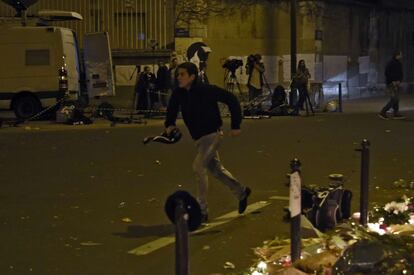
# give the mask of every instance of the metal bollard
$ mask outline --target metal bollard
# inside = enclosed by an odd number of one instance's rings
[[[291,259],[292,263],[300,259],[301,253],[301,234],[300,230],[301,222],[301,182],[300,171],[301,165],[300,160],[296,158],[291,161],[290,165],[291,169],[290,182],[289,207],[291,220],[290,225],[291,253]]]
[[[164,207],[164,209],[169,219],[175,226],[175,275],[189,275],[189,264],[188,241],[188,233],[197,230],[201,224],[201,218],[202,218],[200,206],[196,199],[187,192],[183,190],[178,190],[167,198]]]
[[[366,227],[368,219],[368,203],[369,181],[369,168],[370,148],[369,150],[370,143],[367,139],[363,139],[361,145],[362,149],[355,149],[361,152],[361,167],[360,190],[360,224]]]
[[[177,199],[176,203],[177,205],[175,212],[175,218],[176,222],[175,225],[176,229],[175,235],[176,239],[175,252],[176,257],[175,261],[176,271],[175,275],[188,275],[188,226],[187,224],[188,220],[188,215],[185,209],[185,205],[182,199]]]
[[[339,112],[343,113],[341,112],[343,112],[342,105],[342,83],[339,83],[338,86],[338,104]]]

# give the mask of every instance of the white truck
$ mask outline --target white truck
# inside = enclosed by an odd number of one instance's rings
[[[43,25],[17,22],[12,18],[0,18],[0,109],[12,109],[18,118],[25,119],[30,118],[45,108],[55,105],[59,99],[63,97],[66,89],[70,99],[75,100],[83,93],[90,97],[104,95],[114,95],[112,65],[108,37],[106,33],[93,34],[85,36],[85,47],[89,46],[100,50],[85,49],[84,62],[81,62],[76,35],[73,30],[61,27]],[[46,22],[43,20],[81,20],[82,16],[74,12],[58,11],[43,11],[38,14],[37,22]],[[91,57],[92,61],[88,61],[88,53],[95,53]],[[100,55],[96,56],[97,51]],[[64,77],[65,81],[61,81]]]

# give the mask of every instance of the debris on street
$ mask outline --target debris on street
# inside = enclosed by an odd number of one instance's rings
[[[131,221],[133,220],[127,217],[126,217],[121,219],[123,221],[121,222],[130,223],[133,222]]]
[[[225,263],[223,267],[225,268],[223,269],[235,269],[235,265],[232,263],[228,261],[226,262]]]
[[[388,203],[381,207],[377,206],[370,213],[370,222],[366,228],[351,221],[346,222],[323,234],[317,234],[317,238],[302,239],[301,259],[294,263],[291,262],[290,253],[290,239],[276,239],[264,242],[264,246],[255,248],[255,253],[259,258],[256,263],[249,271],[251,275],[296,274],[352,274],[359,273],[382,274],[414,274],[414,198],[402,197],[403,198]],[[358,216],[355,212],[354,217]]]

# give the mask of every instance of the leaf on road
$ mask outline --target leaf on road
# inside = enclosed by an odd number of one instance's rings
[[[133,220],[127,217],[124,218],[122,218],[122,221],[126,223],[131,223],[132,221]]]
[[[233,263],[229,262],[225,262],[224,267],[223,265],[224,269],[235,269],[235,265]]]

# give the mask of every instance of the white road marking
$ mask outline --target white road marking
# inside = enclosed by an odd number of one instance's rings
[[[175,242],[175,236],[170,236],[166,237],[163,237],[147,243],[138,247],[128,251],[128,254],[132,254],[138,256],[146,255],[151,253],[159,249],[169,245]],[[202,228],[191,233],[191,235],[206,231],[218,226],[229,222],[235,219],[241,215],[237,211],[232,211],[215,219],[210,223],[206,226]],[[248,207],[243,215],[249,214],[269,205],[271,203],[266,201],[261,201],[252,204],[248,206]]]
[[[282,200],[289,201],[289,197],[285,196],[287,197],[283,196],[273,196],[268,199],[275,200]]]

